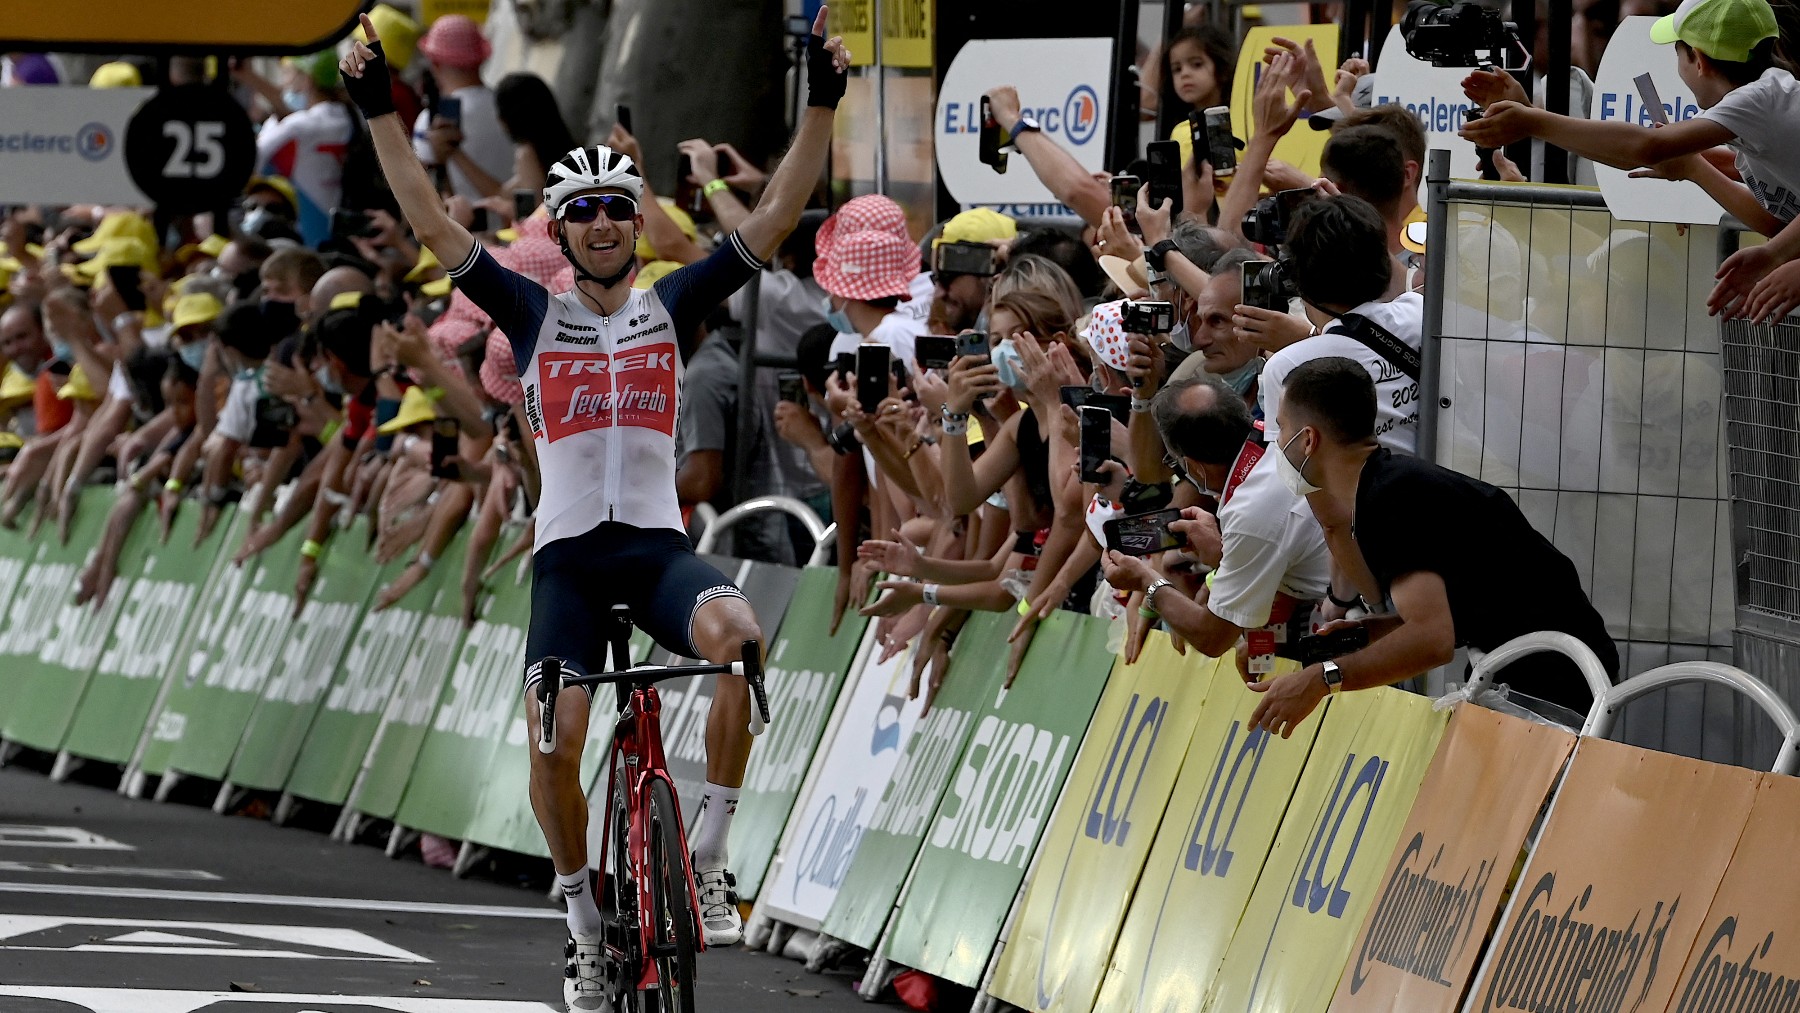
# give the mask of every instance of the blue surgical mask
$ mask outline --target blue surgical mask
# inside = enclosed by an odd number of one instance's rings
[[[185,365],[197,372],[203,368],[207,351],[207,343],[203,341],[195,341],[179,348],[178,354]]]
[[[843,310],[833,306],[831,299],[827,297],[824,304],[826,322],[840,333],[855,333],[856,329]]]
[[[326,392],[340,397],[346,393],[328,365],[322,365],[315,368],[313,375],[315,379]]]
[[[1245,395],[1258,378],[1263,364],[1260,357],[1254,357],[1238,370],[1220,377],[1226,382],[1240,395]]]
[[[284,104],[289,111],[296,112],[308,108],[310,103],[305,92],[296,90],[283,90],[282,97]]]
[[[53,359],[71,363],[75,362],[75,356],[72,346],[65,341],[58,339],[52,341]]]
[[[1025,393],[1029,386],[1019,369],[1020,357],[1012,339],[1007,338],[1001,340],[994,348],[991,357],[992,364],[996,367],[999,380],[1017,393]]]

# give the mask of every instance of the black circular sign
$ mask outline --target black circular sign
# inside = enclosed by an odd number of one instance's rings
[[[162,210],[182,215],[213,210],[231,202],[242,192],[254,169],[256,158],[255,134],[247,114],[225,91],[198,84],[161,89],[134,114],[126,128],[124,155],[133,182]]]

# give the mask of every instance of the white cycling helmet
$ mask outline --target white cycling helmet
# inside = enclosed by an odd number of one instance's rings
[[[617,188],[625,191],[635,200],[642,201],[642,178],[631,158],[604,145],[573,148],[548,169],[543,198],[548,213],[553,219],[560,218],[562,206],[575,195],[598,188]]]

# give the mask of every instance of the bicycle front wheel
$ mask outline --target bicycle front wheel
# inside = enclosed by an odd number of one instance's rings
[[[684,861],[684,846],[674,794],[667,782],[658,779],[650,782],[648,817],[648,843],[655,940],[653,953],[658,969],[660,1013],[695,1013],[695,971],[697,927],[694,915],[693,884]]]

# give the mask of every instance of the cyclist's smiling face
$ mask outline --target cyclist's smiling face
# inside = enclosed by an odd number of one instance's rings
[[[580,266],[589,273],[602,277],[608,277],[624,268],[634,256],[634,244],[644,225],[641,213],[628,222],[613,221],[603,213],[590,222],[578,222],[563,218],[555,221],[555,227],[562,229],[568,240],[568,247]],[[630,195],[617,188],[604,188],[575,195],[571,200],[584,196],[606,194]]]

